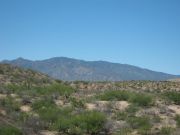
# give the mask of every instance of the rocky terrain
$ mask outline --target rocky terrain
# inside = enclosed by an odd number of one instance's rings
[[[179,135],[180,131],[180,82],[174,81],[133,81],[111,82],[85,82],[81,81],[65,82],[59,80],[55,80],[45,75],[31,70],[27,70],[5,64],[0,64],[0,135]]]

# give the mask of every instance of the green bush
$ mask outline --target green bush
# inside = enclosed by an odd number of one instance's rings
[[[114,91],[108,91],[99,96],[100,101],[101,100],[110,101],[127,101],[129,98],[131,93],[127,91],[116,91],[112,90]]]
[[[100,100],[111,101],[128,101],[139,106],[148,106],[152,105],[153,101],[153,97],[147,94],[133,92],[123,91],[108,91],[104,93],[100,95],[99,94],[99,98]]]
[[[48,86],[44,86],[32,87],[30,92],[32,92],[37,95],[39,96],[40,94],[40,96],[45,95],[50,95],[54,94],[68,97],[69,95],[70,97],[70,93],[71,95],[74,91],[72,88],[63,84],[57,83],[53,83],[55,84],[52,84]]]
[[[172,135],[173,129],[170,127],[162,127],[160,133],[160,135]]]
[[[159,115],[154,115],[152,119],[152,122],[155,123],[160,123],[162,119],[161,118]]]
[[[180,115],[176,115],[175,119],[178,127],[180,127]]]
[[[143,115],[143,117],[139,117],[133,116],[134,117],[129,117],[127,120],[127,121],[133,129],[137,129],[141,132],[145,132],[149,130],[150,130],[151,126],[152,126],[148,117],[144,117]]]
[[[175,104],[180,105],[180,93],[178,92],[166,92],[164,95],[170,100],[174,102]]]
[[[78,115],[76,119],[77,119],[78,122],[79,120],[80,128],[85,129],[88,134],[97,134],[101,131],[102,131],[103,128],[106,121],[106,119],[105,115],[99,112],[93,111],[91,112],[86,112],[80,115]]]
[[[121,128],[120,130],[113,134],[114,135],[130,135],[130,132],[132,132],[130,128]]]
[[[56,122],[58,118],[59,117],[66,116],[67,114],[67,117],[69,113],[72,112],[72,109],[67,107],[68,108],[59,108],[57,107],[52,99],[42,99],[44,100],[36,101],[32,106],[33,110],[38,113],[41,119],[46,122],[51,124]]]
[[[44,100],[37,101],[34,103],[32,105],[33,110],[38,113],[41,119],[48,122],[48,123],[53,122],[57,119],[58,109],[57,109],[55,104],[54,104],[53,100],[49,99],[42,99]]]
[[[54,83],[46,86],[32,86],[30,87],[26,85],[14,85],[16,84],[7,85],[6,88],[7,90],[13,93],[24,94],[31,96],[37,96],[52,95],[53,93],[68,97],[74,92],[76,91],[69,86],[61,83]]]
[[[117,112],[115,113],[115,117],[113,117],[117,120],[121,120],[125,121],[129,119],[127,118],[134,117],[136,112],[137,112],[139,108],[138,107],[134,105],[130,105],[126,110],[122,112],[123,111]]]
[[[139,106],[148,106],[152,105],[153,101],[153,100],[152,96],[145,94],[140,93],[136,93],[132,95],[130,101],[131,102],[138,105]]]
[[[139,107],[135,105],[130,105],[126,110],[126,114],[127,112],[129,116],[134,116],[135,114],[139,109]]]
[[[69,115],[67,114],[63,116],[61,115],[58,119],[53,126],[53,129],[58,130],[59,132],[68,134],[73,135],[82,135],[87,134],[94,135],[98,134],[104,129],[104,125],[106,121],[106,119],[105,115],[99,112],[93,111],[86,111],[88,112],[83,112],[79,114],[73,115]]]
[[[52,124],[51,129],[55,130],[63,134],[69,134],[69,130],[72,128],[73,124],[72,125],[73,117],[71,115],[67,114],[66,115],[62,115],[59,117],[57,117],[57,121],[56,119],[55,123]]]
[[[18,128],[17,128],[10,126],[4,125],[0,125],[0,135],[22,135],[21,129],[20,131]]]
[[[61,95],[68,96],[74,92],[75,92],[74,89],[73,89],[69,86],[59,83],[54,83],[56,84],[53,84],[49,86],[45,87],[45,89],[49,95],[51,93],[52,94],[53,93],[57,93]]]
[[[6,85],[5,88],[6,90],[12,93],[19,93],[21,91],[26,90],[26,87],[24,85],[20,85],[10,84],[8,85]]]
[[[74,106],[72,107],[79,108],[84,108],[85,106],[85,101],[80,99],[72,98],[70,98],[71,104]]]
[[[45,98],[40,100],[39,100],[33,103],[32,106],[32,107],[35,111],[38,110],[45,108],[51,107],[55,107],[56,106],[54,102],[51,98]]]
[[[7,111],[10,112],[15,111],[19,111],[20,109],[20,104],[13,100],[13,99],[14,98],[8,97],[4,99],[0,102],[0,105],[4,107],[4,109],[5,107]]]
[[[118,112],[114,115],[116,115],[115,118],[117,120],[121,120],[125,121],[127,119],[128,115],[128,113],[126,112]]]
[[[1,68],[0,70],[0,74],[4,74],[4,72]]]

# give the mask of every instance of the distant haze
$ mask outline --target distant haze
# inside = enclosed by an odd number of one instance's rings
[[[63,80],[68,81],[74,81],[78,80],[83,81],[113,81],[134,80],[167,80],[180,77],[180,76],[172,75],[164,73],[152,71],[147,69],[140,68],[135,66],[124,64],[105,62],[107,61],[86,61],[75,59],[63,57],[57,57],[49,59],[36,61],[27,60],[22,58],[20,58],[10,61],[6,60],[1,63],[6,63],[15,65],[21,67],[35,70],[47,74],[52,77],[54,78]]]

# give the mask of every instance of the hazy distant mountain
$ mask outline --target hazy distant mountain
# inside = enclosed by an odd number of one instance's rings
[[[179,76],[167,74],[165,73],[157,72],[146,69],[141,68],[130,65],[124,64],[113,63],[102,61],[86,61],[68,58],[62,57],[57,57],[49,59],[38,61],[33,61],[20,58],[10,61],[6,60],[1,62],[11,64],[25,68],[27,68],[39,71],[43,73],[47,74],[52,77],[58,79],[71,81],[73,80],[104,81],[111,81],[132,80],[166,80],[176,78],[180,77]]]

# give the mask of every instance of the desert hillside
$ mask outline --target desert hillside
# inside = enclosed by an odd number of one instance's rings
[[[14,66],[1,64],[0,67],[0,135],[179,135],[180,131],[180,82],[162,81],[163,82],[150,81],[134,81],[112,82],[84,82],[80,81],[66,82],[54,80],[43,74],[30,70],[22,69]]]

